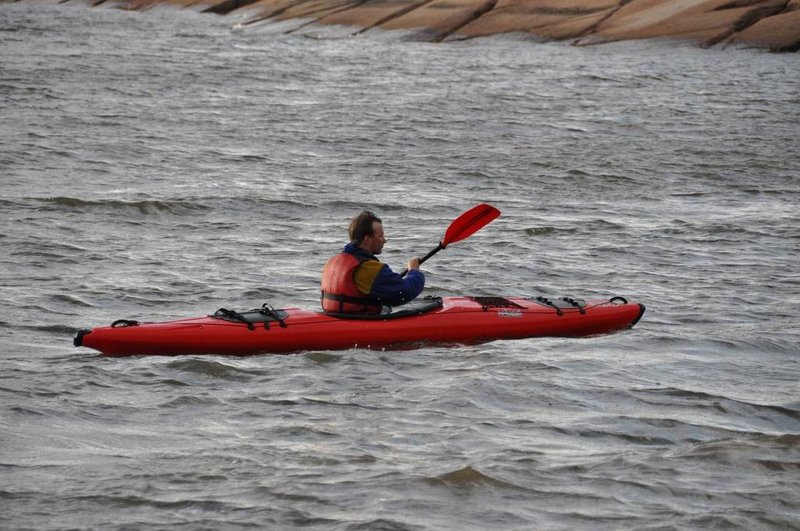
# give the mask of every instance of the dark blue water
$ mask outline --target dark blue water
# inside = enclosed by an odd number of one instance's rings
[[[781,529],[798,528],[800,451],[800,275],[798,271],[800,179],[800,66],[795,57],[739,49],[703,50],[672,43],[640,42],[581,49],[508,37],[438,45],[406,41],[402,34],[373,32],[351,39],[330,38],[331,29],[310,27],[287,35],[285,25],[236,26],[243,16],[219,17],[166,7],[138,13],[80,4],[0,3],[0,303],[0,527],[13,529],[256,528],[375,529]],[[155,320],[210,314],[218,308],[317,307],[321,265],[344,244],[348,219],[365,207],[382,216],[389,240],[383,258],[396,268],[435,245],[452,218],[485,200],[504,212],[491,226],[426,262],[427,294],[625,296],[649,307],[636,329],[598,338],[500,341],[477,346],[377,352],[360,349],[238,359],[199,357],[108,359],[70,345],[74,331],[124,318]]]

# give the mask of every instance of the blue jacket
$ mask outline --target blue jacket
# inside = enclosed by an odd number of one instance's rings
[[[359,291],[386,305],[393,306],[401,305],[414,299],[422,292],[425,282],[424,274],[417,270],[410,270],[404,278],[397,273],[393,272],[388,265],[380,263],[377,258],[349,242],[342,251],[345,253],[354,254],[368,259],[359,268],[354,275]]]

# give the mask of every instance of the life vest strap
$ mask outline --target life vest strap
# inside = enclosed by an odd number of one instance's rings
[[[322,291],[321,294],[321,299],[325,299],[335,301],[339,303],[339,312],[344,314],[344,304],[351,304],[362,305],[366,311],[370,308],[378,308],[378,310],[382,309],[382,305],[369,298],[363,297],[356,297],[338,294],[333,294]]]

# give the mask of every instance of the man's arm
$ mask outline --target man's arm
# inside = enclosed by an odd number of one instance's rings
[[[378,299],[381,303],[393,306],[400,305],[416,298],[423,290],[425,283],[425,276],[417,269],[410,269],[405,277],[401,277],[398,273],[393,272],[387,264],[383,264],[373,283],[369,295]]]

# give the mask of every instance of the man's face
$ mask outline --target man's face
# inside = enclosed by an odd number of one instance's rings
[[[363,240],[363,247],[369,252],[374,255],[380,254],[386,241],[382,224],[378,222],[373,222],[373,234],[365,236]]]

